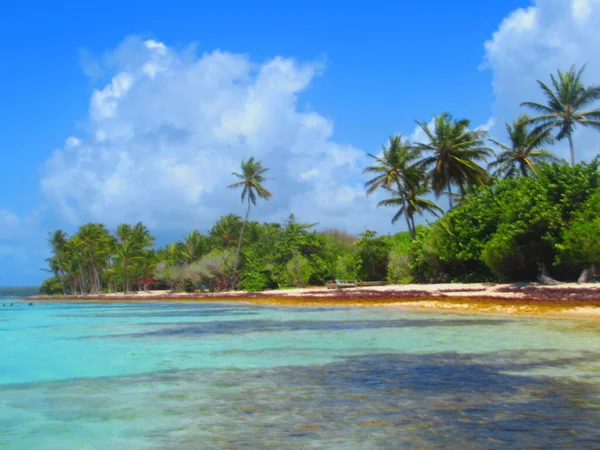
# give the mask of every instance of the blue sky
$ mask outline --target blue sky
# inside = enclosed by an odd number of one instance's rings
[[[252,212],[256,220],[280,220],[293,211],[302,220],[359,231],[367,227],[384,232],[397,230],[388,222],[393,212],[374,208],[375,199],[366,199],[360,189],[367,152],[376,152],[392,133],[413,134],[416,119],[425,121],[444,111],[470,119],[475,126],[486,124],[503,140],[501,124],[517,115],[519,101],[540,98],[534,81],[565,65],[588,62],[587,79],[600,74],[600,67],[593,60],[600,47],[595,31],[600,20],[598,0],[556,0],[484,2],[426,2],[325,2],[96,2],[70,2],[41,6],[39,2],[23,2],[5,7],[0,34],[4,70],[0,74],[0,148],[3,156],[0,204],[0,285],[34,284],[41,281],[47,231],[59,227],[69,230],[86,221],[102,221],[112,226],[121,221],[145,220],[162,242],[195,228],[204,230],[222,213],[241,212],[238,195],[221,188],[241,158],[255,154],[273,169],[275,199]],[[586,160],[598,152],[594,139],[583,133],[579,142],[586,142]],[[323,166],[334,167],[336,175],[323,172]]]

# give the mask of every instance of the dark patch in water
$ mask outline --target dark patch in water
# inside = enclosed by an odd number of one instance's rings
[[[104,313],[82,314],[63,314],[57,317],[84,317],[107,318],[138,318],[161,317],[199,317],[222,316],[257,315],[257,312],[246,311],[244,312],[238,312],[233,309],[207,309],[203,310],[181,310],[169,311],[157,310],[154,312],[138,312],[116,313]]]
[[[245,305],[241,303],[228,305],[223,302],[207,302],[201,303],[183,302],[179,303],[175,302],[156,302],[150,301],[146,302],[120,303],[104,302],[83,301],[75,303],[36,303],[40,306],[55,310],[72,310],[91,309],[114,310],[129,310],[133,311],[140,310],[146,311],[154,309],[161,310],[179,310],[208,309],[223,309],[227,308],[236,309],[252,309],[252,305]]]
[[[137,428],[142,428],[145,420],[153,421],[153,429],[144,435],[158,448],[354,448],[438,448],[451,449],[474,448],[560,448],[597,449],[600,436],[600,404],[597,385],[551,377],[507,374],[541,366],[563,367],[597,360],[598,354],[592,351],[580,358],[552,359],[544,363],[525,361],[523,351],[482,354],[441,353],[421,355],[384,354],[345,358],[338,362],[317,366],[292,366],[268,369],[171,371],[134,376],[16,386],[0,388],[0,396],[10,390],[11,407],[41,409],[53,423],[78,424],[75,419],[92,421],[119,420],[132,414],[128,393],[134,386],[137,398],[144,398],[153,416],[141,410]],[[13,424],[9,432],[17,439],[19,424]],[[160,422],[153,420],[155,416],[164,417]],[[31,387],[36,394],[27,395]]]
[[[292,320],[288,321],[258,320],[219,321],[209,322],[160,324],[161,323],[148,323],[144,325],[159,326],[166,326],[157,330],[138,333],[107,335],[106,338],[117,338],[130,337],[136,339],[146,337],[190,337],[206,335],[218,335],[225,334],[229,335],[262,332],[325,331],[342,331],[366,329],[421,327],[453,327],[476,326],[499,326],[511,321],[503,319],[491,320],[484,319],[472,320],[450,319],[446,320],[410,319],[399,319],[395,320],[355,320],[323,321],[310,321]]]

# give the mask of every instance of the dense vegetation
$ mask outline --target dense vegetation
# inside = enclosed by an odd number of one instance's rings
[[[265,188],[267,168],[253,158],[241,163],[241,172],[232,173],[238,181],[228,187],[242,189],[241,198],[248,205],[244,219],[232,214],[219,218],[208,234],[192,231],[182,240],[157,249],[146,226],[121,224],[112,232],[100,224],[85,224],[71,236],[58,229],[49,238],[53,256],[47,260],[53,276],[44,282],[39,291],[49,294],[77,294],[135,290],[161,287],[179,291],[235,289],[253,290],[324,283],[329,279],[387,280],[396,282],[467,281],[517,281],[534,279],[541,267],[558,279],[575,279],[582,270],[600,261],[600,215],[599,160],[576,165],[572,134],[577,125],[600,129],[600,110],[582,110],[600,97],[600,86],[585,87],[581,81],[582,69],[551,76],[552,86],[539,82],[548,104],[527,102],[523,104],[541,114],[535,117],[522,116],[507,126],[508,144],[490,138],[483,130],[471,130],[469,120],[457,120],[446,113],[434,117],[432,125],[417,122],[427,137],[426,142],[409,143],[400,136],[392,136],[380,155],[370,155],[374,163],[364,171],[374,177],[366,182],[367,195],[380,190],[388,196],[377,205],[397,208],[391,222],[404,218],[408,231],[387,237],[368,230],[355,237],[341,230],[315,230],[316,224],[302,224],[292,215],[284,224],[249,221],[250,208],[260,199],[267,200],[273,195]],[[546,146],[566,138],[569,142],[571,165],[557,159]],[[428,212],[442,217],[428,227],[415,226],[415,216]],[[431,193],[448,197],[449,209],[447,213],[426,197]],[[496,155],[486,170],[481,164]],[[487,147],[488,142],[496,146],[498,153]]]

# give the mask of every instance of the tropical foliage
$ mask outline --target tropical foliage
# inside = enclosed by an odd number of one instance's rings
[[[598,230],[598,204],[600,173],[598,169],[600,161],[597,157],[591,164],[542,166],[536,178],[523,177],[498,181],[491,186],[481,188],[467,196],[462,203],[435,224],[421,230],[415,243],[409,250],[411,273],[419,281],[528,281],[536,279],[539,264],[543,264],[556,279],[574,279],[588,265],[596,262],[598,246],[594,242],[594,235]]]
[[[249,221],[251,207],[260,199],[269,200],[273,194],[265,188],[267,168],[253,157],[241,162],[241,170],[232,174],[237,181],[227,187],[241,190],[241,201],[247,204],[244,218],[232,213],[219,218],[207,232],[191,231],[180,240],[155,248],[155,240],[143,223],[118,225],[113,231],[98,223],[85,224],[70,235],[60,229],[49,234],[48,242],[51,253],[45,269],[53,275],[42,284],[41,291],[48,294],[83,295],[157,288],[179,291],[238,289],[250,290],[319,284],[335,278],[399,282],[535,280],[538,264],[542,264],[557,278],[574,279],[582,269],[600,262],[600,221],[599,160],[576,165],[572,135],[577,125],[600,129],[600,109],[588,109],[600,96],[600,86],[585,86],[582,81],[583,70],[572,70],[551,75],[551,86],[538,81],[548,104],[526,102],[522,104],[541,114],[532,118],[524,114],[506,126],[507,141],[496,140],[481,129],[473,129],[467,119],[456,119],[446,112],[434,117],[431,123],[417,122],[424,138],[412,143],[399,135],[391,136],[379,155],[369,154],[372,163],[364,171],[370,178],[364,183],[367,195],[377,196],[377,206],[393,207],[392,224],[403,218],[408,231],[382,237],[370,229],[356,236],[336,229],[318,231],[317,224],[300,224],[292,214],[284,223]],[[548,147],[566,138],[570,144],[571,166],[558,160]],[[433,200],[442,195],[448,196],[449,210],[441,219],[443,211]],[[429,226],[416,225],[416,216],[439,217]],[[489,141],[499,150],[496,154],[486,145]]]

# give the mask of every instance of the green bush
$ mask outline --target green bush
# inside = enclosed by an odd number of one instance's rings
[[[402,232],[391,237],[391,249],[388,257],[387,276],[387,280],[393,283],[406,284],[411,283],[413,280],[411,262],[412,264],[411,249],[413,243],[410,234],[407,232]]]
[[[313,272],[311,265],[308,259],[297,253],[286,265],[284,275],[285,282],[287,286],[300,287],[306,286]]]
[[[565,229],[562,234],[562,242],[558,247],[559,251],[556,259],[558,264],[565,262],[573,263],[578,269],[582,269],[587,266],[600,263],[600,189],[596,189],[593,194],[580,210],[575,214],[570,226]]]
[[[411,274],[415,281],[527,281],[536,279],[539,264],[544,264],[553,277],[563,279],[575,279],[584,264],[592,264],[597,258],[600,200],[595,199],[599,180],[598,158],[588,164],[584,163],[573,166],[557,164],[541,167],[538,177],[500,180],[491,185],[478,189],[466,196],[458,206],[429,228],[419,232],[410,250]],[[388,276],[398,278],[393,272]]]
[[[50,277],[42,282],[39,288],[39,295],[62,295],[62,290],[61,283],[58,277]]]

